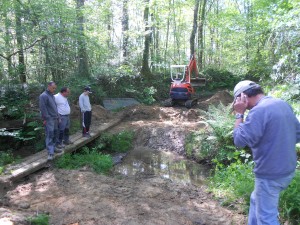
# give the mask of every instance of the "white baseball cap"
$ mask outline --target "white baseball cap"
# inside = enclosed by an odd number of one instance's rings
[[[254,88],[258,88],[261,86],[252,81],[248,80],[245,80],[240,82],[234,87],[234,99],[236,99],[240,94],[249,89]]]

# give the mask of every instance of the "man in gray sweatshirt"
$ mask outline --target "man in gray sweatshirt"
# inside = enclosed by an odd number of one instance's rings
[[[90,126],[91,124],[92,110],[89,98],[89,94],[92,93],[90,87],[86,87],[85,86],[84,91],[79,97],[79,104],[81,112],[82,129],[83,137],[89,138],[91,136],[89,132]]]
[[[39,97],[39,106],[41,115],[45,129],[46,138],[45,140],[46,144],[46,148],[48,152],[48,160],[52,160],[53,158],[54,152],[55,152],[59,153],[63,151],[55,147],[57,141],[58,135],[58,123],[59,117],[57,109],[57,106],[55,102],[54,93],[56,89],[57,86],[56,86],[55,82],[51,81],[50,83],[49,81],[47,88]]]
[[[300,142],[300,125],[299,121],[288,104],[282,100],[274,98],[269,96],[265,96],[260,86],[254,82],[246,80],[238,83],[234,89],[234,109],[236,113],[236,119],[234,127],[234,142],[237,147],[243,147],[247,146],[251,148],[255,165],[254,169],[255,179],[255,188],[251,195],[248,221],[248,225],[264,224],[265,225],[279,225],[278,216],[278,205],[280,192],[288,186],[294,175],[297,163],[297,159],[295,147],[296,143]],[[244,122],[244,114],[247,108],[249,112]]]

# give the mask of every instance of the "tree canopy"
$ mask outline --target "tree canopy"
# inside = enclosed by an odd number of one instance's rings
[[[15,83],[21,83],[44,82],[48,80],[58,80],[75,77],[108,76],[116,72],[109,68],[127,68],[132,75],[140,74],[147,76],[154,72],[166,71],[170,64],[186,64],[192,51],[196,53],[200,70],[211,68],[226,70],[239,76],[255,79],[270,79],[292,81],[299,80],[299,63],[300,59],[299,38],[300,1],[296,0],[243,0],[239,1],[231,0],[146,0],[142,1],[134,0],[54,0],[50,1],[42,0],[2,0],[0,4],[0,74],[2,82]]]

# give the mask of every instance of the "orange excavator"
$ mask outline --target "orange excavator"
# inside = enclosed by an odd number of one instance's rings
[[[171,81],[172,79],[170,90],[170,98],[164,101],[164,106],[169,107],[173,106],[175,104],[184,104],[186,108],[192,108],[192,106],[196,105],[198,99],[196,95],[195,87],[205,86],[206,82],[206,78],[199,78],[199,74],[195,57],[194,53],[190,59],[189,65],[171,65]]]

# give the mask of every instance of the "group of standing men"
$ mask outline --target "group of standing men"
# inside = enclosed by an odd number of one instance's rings
[[[55,153],[61,153],[65,145],[74,144],[69,140],[70,119],[70,115],[71,111],[70,106],[68,101],[68,97],[70,93],[70,89],[67,87],[62,87],[59,93],[55,94],[57,86],[55,82],[52,81],[48,83],[47,89],[39,96],[39,106],[43,123],[45,127],[45,131],[46,137],[45,141],[46,143],[46,148],[48,152],[48,160],[52,160]],[[83,128],[82,132],[84,137],[89,138],[90,136],[89,130],[91,122],[91,106],[89,98],[89,93],[91,93],[90,87],[85,87],[84,92],[80,95],[79,100],[79,104],[82,115],[81,119]]]

